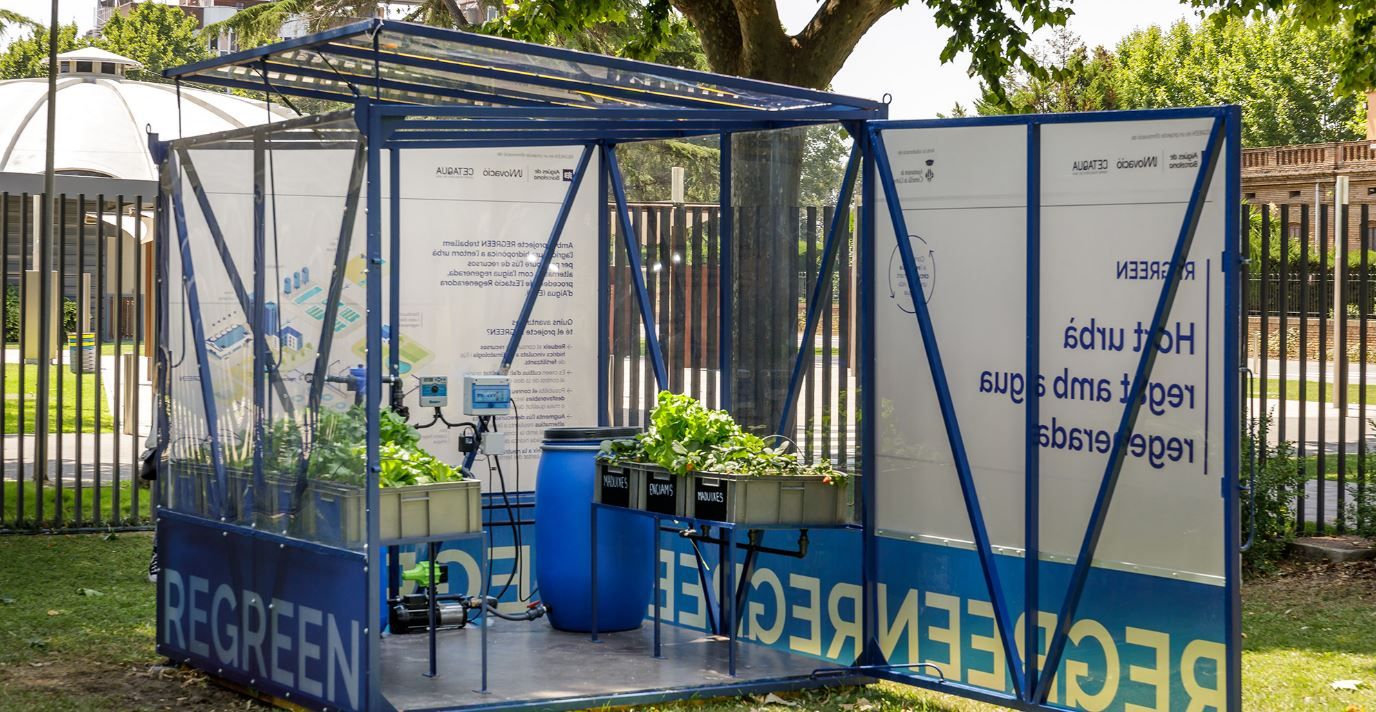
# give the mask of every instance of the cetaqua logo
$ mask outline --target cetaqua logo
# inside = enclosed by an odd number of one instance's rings
[[[1077,160],[1072,162],[1072,174],[1092,174],[1105,173],[1108,168],[1108,160],[1104,158]]]
[[[465,166],[441,165],[435,168],[434,176],[444,178],[472,178],[475,174],[474,168]]]
[[[519,179],[524,177],[524,170],[519,168],[501,169],[485,168],[482,173],[483,177],[506,178],[512,178]]]
[[[1156,168],[1159,164],[1159,160],[1158,156],[1153,155],[1135,159],[1131,158],[1118,158],[1116,164],[1116,168],[1120,170],[1126,170],[1148,168]]]

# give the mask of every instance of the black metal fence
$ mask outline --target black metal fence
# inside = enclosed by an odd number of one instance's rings
[[[1267,417],[1271,443],[1290,443],[1301,483],[1295,487],[1293,510],[1297,529],[1320,534],[1368,531],[1376,524],[1372,509],[1370,439],[1376,432],[1369,406],[1376,403],[1376,384],[1367,375],[1376,352],[1372,318],[1376,311],[1376,285],[1372,282],[1371,205],[1293,205],[1245,206],[1243,224],[1250,225],[1247,237],[1249,256],[1244,294],[1246,331],[1245,352],[1254,377],[1251,412]]]
[[[41,240],[41,202],[35,193],[0,191],[0,281],[4,286],[5,302],[0,347],[0,530],[70,529],[142,526],[149,522],[152,493],[139,479],[139,454],[143,449],[152,415],[145,310],[152,261],[151,204],[141,195],[87,192],[58,194],[53,204],[56,233],[52,245]],[[45,303],[41,282],[43,264],[50,264],[50,289]],[[46,346],[38,336],[46,314],[53,338]],[[44,370],[50,385],[47,399],[39,397],[38,384]]]
[[[721,375],[719,354],[720,292],[720,213],[717,205],[640,204],[631,206],[633,228],[640,244],[642,266],[671,391],[688,393],[711,407],[720,407]],[[852,235],[848,231],[839,246],[835,272],[821,310],[821,320],[813,344],[801,345],[808,357],[797,399],[795,432],[787,433],[808,458],[827,458],[842,467],[853,468],[856,463],[856,389],[855,272]],[[612,248],[609,348],[611,368],[609,383],[613,425],[643,425],[657,392],[625,253]],[[791,212],[798,234],[797,267],[788,285],[788,303],[794,305],[795,331],[800,336],[813,285],[816,281],[826,231],[834,207],[798,207]],[[743,224],[738,210],[736,225]]]

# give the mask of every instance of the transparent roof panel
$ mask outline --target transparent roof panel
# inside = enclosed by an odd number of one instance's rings
[[[368,20],[312,35],[167,70],[165,76],[230,87],[262,89],[266,81],[281,94],[349,100],[358,95],[392,102],[423,105],[530,106],[589,108],[670,108],[783,112],[802,109],[882,109],[881,103],[806,89],[531,44],[489,36],[384,20]]]

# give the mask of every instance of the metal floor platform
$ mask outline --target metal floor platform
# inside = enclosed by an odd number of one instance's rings
[[[825,680],[810,680],[811,671],[828,666],[825,662],[742,641],[738,643],[738,675],[733,678],[726,673],[726,640],[666,624],[662,627],[663,659],[652,658],[653,633],[648,621],[640,630],[602,634],[596,644],[586,634],[558,632],[543,620],[530,623],[499,621],[489,628],[489,694],[480,694],[479,631],[475,628],[440,632],[438,640],[438,677],[426,678],[427,647],[425,635],[389,636],[382,641],[383,695],[396,709],[409,711],[478,708],[561,710],[613,705],[646,704],[657,701],[868,682],[865,678],[828,676]]]

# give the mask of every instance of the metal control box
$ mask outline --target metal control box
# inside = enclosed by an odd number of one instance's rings
[[[448,407],[447,376],[421,376],[419,388],[419,405],[423,408],[433,407],[438,408]]]
[[[487,375],[465,374],[463,385],[463,414],[471,416],[507,415],[512,413],[510,379],[505,375]]]

